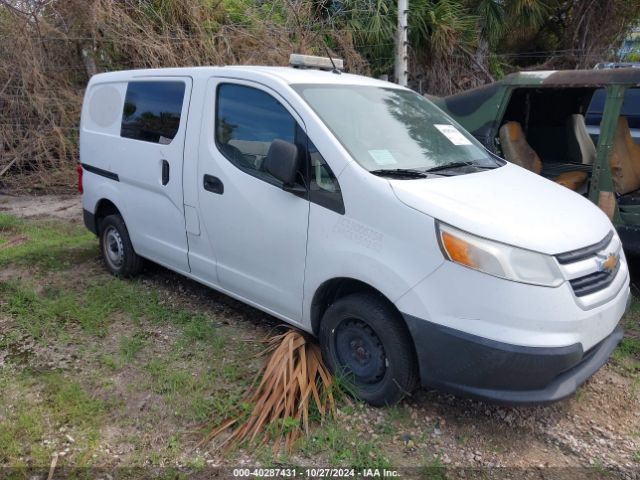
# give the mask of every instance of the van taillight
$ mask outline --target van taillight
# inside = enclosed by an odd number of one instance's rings
[[[82,194],[83,192],[83,169],[80,163],[77,166],[77,185],[78,193]]]

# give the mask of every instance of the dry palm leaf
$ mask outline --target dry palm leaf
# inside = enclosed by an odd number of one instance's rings
[[[280,447],[280,441],[284,438],[285,450],[290,452],[296,440],[303,430],[307,434],[309,430],[309,409],[314,403],[322,419],[329,415],[335,416],[335,403],[332,393],[332,379],[322,360],[320,350],[317,344],[300,331],[289,329],[285,333],[270,337],[265,354],[270,355],[258,376],[259,382],[255,381],[248,391],[245,400],[253,406],[248,418],[242,415],[225,420],[207,435],[202,443],[212,440],[235,425],[233,432],[219,445],[227,449],[246,440],[264,442],[271,437],[275,440],[273,449],[276,453]]]

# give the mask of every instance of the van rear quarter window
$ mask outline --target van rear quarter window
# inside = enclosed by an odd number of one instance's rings
[[[179,128],[185,90],[185,83],[177,81],[132,81],[128,85],[123,110],[121,133],[122,137],[160,144],[169,144],[176,134]]]

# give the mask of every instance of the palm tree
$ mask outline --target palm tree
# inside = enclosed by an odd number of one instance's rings
[[[430,56],[440,57],[450,55],[460,45],[468,48],[475,44],[474,32],[477,19],[467,9],[461,0],[410,0],[409,5],[409,37],[413,58],[420,59]],[[391,0],[344,0],[331,12],[337,29],[343,29],[353,34],[355,46],[369,60],[374,75],[390,72],[393,66],[394,50],[397,21],[397,3]]]
[[[492,79],[489,69],[490,60],[495,59],[495,51],[503,40],[516,32],[525,33],[540,27],[550,13],[550,4],[559,0],[409,0],[409,37],[413,67],[424,70],[427,77],[435,75],[427,70],[438,70],[439,75],[446,75],[457,64],[471,63],[473,69],[482,71],[488,80]],[[336,26],[352,32],[356,48],[368,59],[374,75],[391,72],[393,65],[397,12],[396,2],[392,0],[352,0],[332,1],[323,0],[322,5],[333,5],[329,9]],[[443,77],[435,83],[449,83],[449,88],[455,87]]]

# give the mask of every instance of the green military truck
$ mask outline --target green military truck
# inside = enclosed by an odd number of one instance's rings
[[[492,152],[512,162],[546,177],[587,197],[605,211],[615,224],[627,252],[633,254],[640,254],[640,144],[639,106],[640,69],[619,69],[521,72],[509,75],[500,81],[455,95],[433,99],[437,104],[477,138]]]

